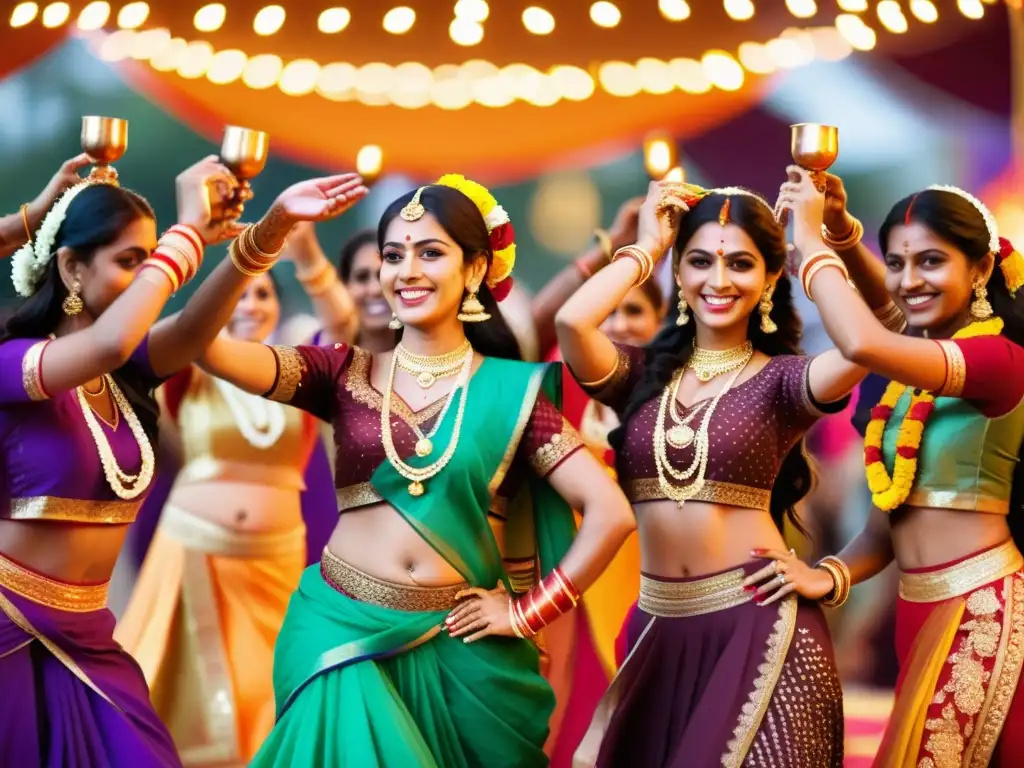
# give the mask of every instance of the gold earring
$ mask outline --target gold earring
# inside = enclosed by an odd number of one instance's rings
[[[773,308],[772,298],[775,287],[774,283],[769,283],[765,288],[759,302],[759,310],[761,315],[760,324],[761,331],[767,334],[774,334],[778,329],[776,323],[771,319],[770,314]]]
[[[685,326],[689,322],[688,305],[683,295],[681,289],[679,293],[678,310],[678,316],[676,320],[676,325],[679,327]]]
[[[483,322],[491,319],[491,315],[487,312],[477,296],[477,289],[473,288],[468,288],[468,294],[464,299],[461,306],[461,310],[457,317],[458,320],[465,323],[474,323]]]
[[[988,293],[985,284],[979,281],[974,284],[974,290],[975,298],[970,307],[970,314],[975,320],[980,321],[986,320],[991,317],[994,313],[992,306],[987,298]]]
[[[391,319],[388,324],[388,329],[395,331],[399,330],[403,328],[403,324],[396,314],[393,310]]]
[[[80,295],[81,284],[76,279],[72,284],[68,295],[63,301],[62,306],[64,313],[68,316],[73,317],[78,315],[83,311],[84,305]]]

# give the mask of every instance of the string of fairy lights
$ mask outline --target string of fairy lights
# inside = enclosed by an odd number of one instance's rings
[[[908,32],[912,23],[935,24],[941,16],[933,0],[836,0],[841,11],[829,25],[810,25],[819,10],[817,0],[785,0],[786,9],[802,27],[793,26],[770,40],[744,42],[733,52],[711,48],[700,57],[663,60],[649,56],[635,61],[600,61],[587,69],[567,64],[540,70],[522,62],[501,66],[479,59],[431,67],[418,62],[354,64],[342,61],[320,62],[306,57],[287,61],[274,54],[250,55],[237,48],[216,49],[209,41],[177,35],[164,28],[145,28],[151,10],[146,2],[130,1],[116,10],[104,0],[83,3],[72,22],[72,6],[66,2],[21,2],[13,8],[8,24],[15,29],[39,22],[43,27],[58,28],[71,23],[84,32],[107,31],[100,47],[100,56],[109,61],[129,59],[145,61],[158,72],[174,72],[184,79],[204,78],[217,85],[239,82],[256,91],[275,87],[287,95],[298,96],[315,93],[334,101],[356,101],[369,106],[396,106],[413,109],[431,106],[454,110],[477,104],[495,109],[519,102],[549,107],[563,100],[584,101],[600,90],[617,97],[680,91],[691,94],[740,90],[750,75],[766,75],[819,60],[834,61],[875,47],[881,29],[896,35]],[[487,0],[457,0],[448,32],[453,42],[469,49],[483,41],[490,10]],[[267,5],[255,11],[232,9],[230,24],[251,20],[253,33],[268,38],[279,32],[289,20],[283,5]],[[529,34],[550,35],[559,23],[578,24],[566,10],[561,21],[549,10],[535,4],[521,11],[522,26]],[[384,31],[395,36],[410,34],[416,27],[417,12],[409,6],[375,10]],[[194,11],[193,25],[197,33],[214,33],[230,21],[228,8],[222,3],[208,3]],[[620,23],[630,4],[600,0],[589,5],[589,21],[598,27],[612,29]],[[340,35],[352,24],[353,12],[341,6],[325,8],[317,18],[317,29],[324,35]],[[695,13],[686,0],[657,0],[658,9],[665,22],[684,23]],[[752,0],[722,0],[722,8],[731,20],[742,22],[755,18],[758,9]],[[959,13],[970,20],[983,18],[986,7],[1000,0],[956,0]]]

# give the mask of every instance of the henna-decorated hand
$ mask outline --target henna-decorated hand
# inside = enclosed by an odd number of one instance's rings
[[[675,182],[662,182],[652,181],[649,186],[648,194],[638,212],[637,235],[637,244],[647,249],[656,262],[672,247],[682,215],[689,211],[689,206],[686,201],[687,194],[683,184]]]
[[[268,212],[258,224],[255,235],[257,246],[265,252],[276,253],[284,246],[286,239],[294,226],[301,221],[326,221],[343,213],[368,194],[368,189],[359,175],[355,173],[346,173],[334,176],[309,180],[297,183],[284,190],[276,199]]]
[[[239,183],[229,169],[220,162],[216,156],[211,155],[184,170],[176,177],[176,191],[178,215],[178,222],[194,226],[208,246],[237,236],[242,228],[235,216],[214,220],[213,215],[214,210],[224,210],[228,208]]]

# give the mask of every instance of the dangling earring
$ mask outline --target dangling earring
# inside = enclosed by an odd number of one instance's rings
[[[465,323],[474,323],[483,322],[491,319],[491,315],[485,311],[485,308],[479,300],[477,294],[478,289],[468,288],[468,294],[464,299],[461,306],[461,310],[457,317],[458,320]]]
[[[73,317],[79,315],[83,310],[84,305],[80,295],[81,284],[76,279],[72,284],[68,295],[63,301],[62,306],[64,313],[68,316]]]
[[[388,329],[395,331],[399,330],[403,328],[403,324],[396,314],[393,310],[391,319],[388,324]]]
[[[678,310],[678,316],[676,320],[676,325],[679,327],[685,326],[689,322],[688,305],[683,295],[681,289],[679,293]]]
[[[987,299],[988,292],[986,286],[980,281],[974,284],[974,290],[975,298],[970,307],[970,313],[973,318],[978,321],[988,320],[994,313],[992,306]]]
[[[759,302],[759,310],[761,314],[760,325],[761,330],[766,334],[774,334],[778,329],[776,323],[771,319],[770,314],[773,308],[772,298],[775,287],[774,283],[769,283],[765,288]]]

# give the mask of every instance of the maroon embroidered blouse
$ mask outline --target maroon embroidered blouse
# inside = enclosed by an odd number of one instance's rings
[[[817,404],[810,394],[807,378],[811,357],[785,355],[772,358],[757,374],[730,389],[719,401],[709,426],[709,450],[705,487],[693,500],[763,510],[769,509],[771,490],[785,457],[819,417],[844,409],[849,397],[827,405]],[[625,425],[626,433],[622,448],[617,455],[619,482],[633,504],[666,499],[658,478],[653,436],[657,421],[660,399],[660,392],[631,416]],[[631,393],[640,383],[645,367],[644,350],[619,344],[619,362],[612,378],[591,396],[621,413]],[[674,467],[685,468],[693,462],[695,445],[679,449],[667,444],[668,459]],[[683,417],[706,404],[702,400],[678,411]],[[702,414],[696,414],[693,424],[699,424]]]
[[[382,394],[369,382],[373,356],[363,350],[340,344],[328,346],[272,347],[278,360],[278,378],[268,398],[300,408],[333,425],[336,456],[335,482],[340,512],[382,502],[381,498],[369,481],[376,468],[386,460],[381,431]],[[514,460],[492,503],[492,513],[502,518],[507,501],[519,488],[525,471],[532,471],[544,478],[583,445],[581,439],[550,400],[542,394],[538,394],[529,422],[517,447]],[[403,459],[413,457],[418,437],[410,425],[414,425],[428,435],[443,408],[443,398],[414,413],[401,398],[394,397],[391,406],[391,424],[395,447]]]

